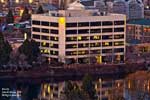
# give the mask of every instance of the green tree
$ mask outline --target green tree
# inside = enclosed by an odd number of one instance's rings
[[[12,10],[9,9],[9,11],[6,17],[6,20],[7,24],[14,23],[14,18]]]
[[[25,7],[22,15],[21,20],[22,21],[30,20],[31,18],[31,14],[30,16],[29,11],[27,7]]]
[[[36,13],[39,14],[43,14],[44,12],[43,8],[40,4],[39,8],[38,8]]]
[[[8,41],[5,40],[3,35],[0,31],[0,65],[7,64],[9,60],[10,54],[12,50],[11,46],[9,45]]]
[[[19,47],[19,51],[21,55],[22,54],[26,55],[27,58],[26,59],[29,64],[33,64],[32,63],[37,61],[38,56],[40,56],[40,50],[37,43],[35,42],[37,41],[31,40],[29,42],[28,38],[27,40],[25,40],[23,44]]]
[[[96,100],[97,99],[96,94],[95,86],[93,82],[92,77],[88,74],[86,74],[83,79],[82,88],[85,93],[89,96],[90,100]]]

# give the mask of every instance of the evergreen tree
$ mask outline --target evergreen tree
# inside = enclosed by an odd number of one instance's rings
[[[27,7],[25,7],[22,15],[21,20],[22,21],[30,20],[31,18],[31,14],[30,16],[29,11]]]
[[[84,76],[82,86],[83,91],[89,96],[90,100],[96,100],[97,98],[96,97],[96,93],[95,86],[93,82],[92,77],[88,74]]]
[[[44,12],[43,7],[40,5],[36,13],[39,14],[43,14]]]
[[[19,47],[19,52],[22,54],[26,55],[27,59],[26,59],[29,64],[33,64],[32,63],[34,60],[36,62],[38,57],[40,54],[40,50],[36,42],[33,40],[29,41],[28,39],[26,40],[25,40],[23,44]]]
[[[5,40],[3,35],[0,31],[0,65],[7,64],[9,60],[10,54],[12,50],[11,46],[9,45],[8,41]]]
[[[7,13],[6,20],[7,24],[14,23],[14,18],[12,10],[9,10],[8,15]]]

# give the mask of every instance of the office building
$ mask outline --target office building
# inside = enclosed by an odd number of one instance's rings
[[[139,43],[150,43],[150,19],[140,19],[142,20],[137,20],[129,21],[127,24],[127,38],[126,38],[128,43],[132,43],[131,44],[135,43],[136,40],[138,42],[139,40]]]
[[[32,17],[32,38],[37,41],[40,47],[42,55],[46,57],[48,57],[47,58],[49,62],[54,61],[58,61],[66,63],[123,63],[125,58],[125,43],[126,23],[126,19],[125,15],[119,14],[100,13],[98,10],[85,10],[85,8],[80,2],[76,1],[66,10],[53,11],[49,11],[49,13],[40,15],[38,14],[33,14]]]

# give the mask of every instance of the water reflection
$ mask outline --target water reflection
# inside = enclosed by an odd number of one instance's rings
[[[138,72],[133,74],[132,74],[127,77],[123,79],[101,79],[101,78],[94,80],[96,92],[98,99],[99,100],[150,100],[150,73],[148,72]],[[1,100],[63,100],[65,83],[65,79],[64,81],[56,81],[53,79],[49,80],[51,81],[36,82],[35,83],[33,79],[31,82],[21,81],[23,82],[9,81],[1,81],[0,84],[1,91],[0,95],[3,92],[2,89],[7,89],[8,87],[10,92],[11,90],[14,94],[16,91],[16,96],[7,96],[9,97],[3,96],[1,95],[0,99]],[[80,87],[81,87],[82,83],[82,81],[78,80],[73,80],[70,82],[75,83]],[[122,98],[123,99],[118,99],[118,98]]]

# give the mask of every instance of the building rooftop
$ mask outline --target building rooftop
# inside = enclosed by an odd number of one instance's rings
[[[63,10],[49,11],[49,13],[45,13],[44,16],[60,17],[78,17],[85,16],[83,17],[92,16],[106,16],[115,15],[119,15],[117,14],[112,14],[105,12],[100,12],[97,10],[91,10],[77,9],[70,9],[68,10]]]
[[[138,20],[133,20],[128,22],[128,24],[132,24],[141,25],[150,25],[150,19],[142,19]]]
[[[94,6],[94,1],[82,1],[81,3],[86,6]]]

